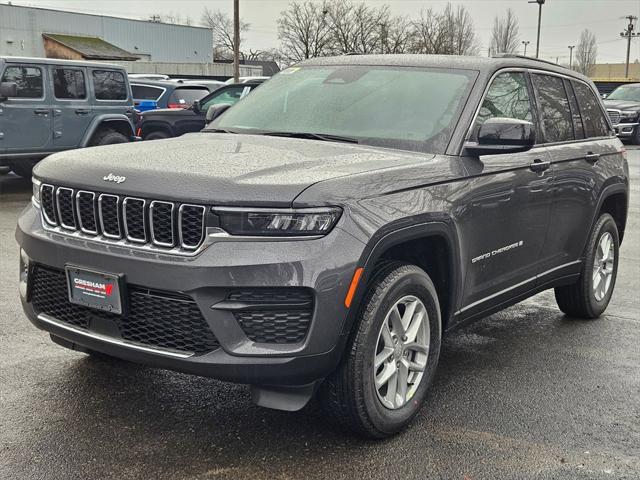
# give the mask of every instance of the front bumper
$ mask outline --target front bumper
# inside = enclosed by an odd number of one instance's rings
[[[142,346],[102,332],[78,328],[37,310],[28,295],[28,288],[22,293],[24,310],[31,321],[38,327],[65,341],[67,346],[81,350],[91,349],[128,360],[168,369],[242,383],[257,385],[305,385],[322,378],[332,371],[339,362],[346,339],[342,334],[348,311],[343,303],[353,272],[365,246],[338,226],[326,237],[314,240],[261,242],[227,241],[213,243],[196,257],[183,257],[103,244],[42,229],[39,211],[30,205],[20,217],[16,233],[18,242],[32,263],[61,270],[69,264],[100,271],[124,274],[127,284],[156,291],[177,292],[193,299],[221,347],[209,352],[192,354]],[[230,290],[261,287],[305,287],[314,293],[313,313],[308,332],[301,342],[282,344],[251,341],[229,310],[210,308],[224,300]]]
[[[637,123],[620,123],[614,126],[614,129],[618,137],[630,137],[633,135],[634,129],[640,124],[636,122]]]

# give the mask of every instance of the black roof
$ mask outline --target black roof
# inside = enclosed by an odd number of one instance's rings
[[[579,73],[549,62],[533,58],[513,55],[502,55],[491,57],[484,57],[449,55],[410,54],[398,54],[384,55],[376,54],[374,55],[347,55],[328,57],[319,57],[303,61],[297,65],[360,65],[383,66],[427,67],[436,68],[451,68],[473,70],[488,73],[504,68],[516,67],[545,70],[575,77],[585,81],[590,82],[588,78]]]

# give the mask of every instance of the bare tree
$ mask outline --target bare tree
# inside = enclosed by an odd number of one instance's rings
[[[413,34],[410,20],[406,17],[396,16],[390,18],[387,24],[384,24],[382,43],[384,47],[383,52],[393,54],[405,53],[409,52],[413,41]]]
[[[411,49],[414,53],[461,55],[478,55],[480,47],[476,36],[472,18],[464,6],[455,7],[448,3],[443,12],[438,12],[431,8],[426,11],[421,11],[420,16],[413,24],[413,45]]]
[[[369,6],[363,2],[355,4],[349,0],[336,0],[327,4],[327,15],[331,30],[333,52],[338,54],[351,53],[359,53],[363,54],[379,52],[383,49],[383,42],[385,38],[385,26],[390,22],[390,10],[387,4],[377,8]]]
[[[233,21],[227,14],[219,10],[212,10],[205,8],[202,17],[202,22],[212,30],[214,46],[214,59],[221,58],[228,59],[232,57],[234,49]],[[250,29],[250,24],[241,20],[240,23],[240,34],[245,33]],[[241,45],[244,39],[241,35],[240,40]]]
[[[332,43],[331,29],[326,17],[329,9],[325,3],[320,4],[309,1],[302,3],[291,3],[285,11],[281,12],[278,22],[278,36],[281,42],[281,56],[290,63],[313,57],[327,55],[330,51]]]
[[[579,42],[576,49],[574,69],[579,72],[587,76],[592,74],[597,57],[597,42],[595,34],[586,28],[581,33]]]
[[[493,53],[516,53],[520,45],[519,32],[519,24],[514,12],[511,8],[508,8],[505,17],[495,17],[491,37],[490,48]]]
[[[193,24],[193,20],[188,16],[183,16],[182,14],[175,12],[171,12],[164,14],[153,14],[149,16],[149,22],[183,25],[189,26]]]

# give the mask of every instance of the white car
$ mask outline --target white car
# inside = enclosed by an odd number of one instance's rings
[[[256,81],[265,81],[269,79],[271,77],[263,76],[249,76],[245,77],[240,77],[238,82],[237,83],[244,83]],[[234,78],[235,77],[231,77],[223,83],[227,84],[231,84],[235,83]]]

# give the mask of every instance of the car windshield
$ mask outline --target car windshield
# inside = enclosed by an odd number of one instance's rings
[[[636,86],[620,86],[613,91],[607,98],[607,100],[618,100],[640,102],[640,87]]]
[[[209,129],[258,134],[294,134],[300,138],[314,138],[309,134],[347,138],[364,144],[424,152],[443,153],[448,145],[452,131],[477,72],[465,70],[375,66],[308,66],[288,68],[274,77],[211,124]]]

